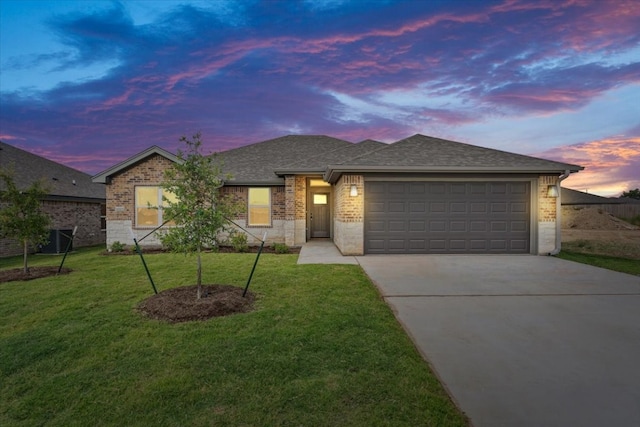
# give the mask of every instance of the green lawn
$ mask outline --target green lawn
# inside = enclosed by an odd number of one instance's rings
[[[0,426],[105,426],[379,426],[466,425],[466,419],[454,406],[359,266],[333,265],[296,265],[297,255],[262,255],[250,289],[259,295],[256,312],[198,322],[171,324],[144,319],[135,310],[137,303],[153,292],[137,256],[99,256],[100,248],[71,253],[65,265],[73,269],[71,274],[52,278],[0,284]],[[206,254],[204,258],[204,282],[244,286],[256,255],[250,254]],[[145,257],[159,289],[193,284],[195,277],[195,258],[169,254],[156,254]],[[30,265],[58,265],[60,256],[34,256]],[[0,269],[20,266],[19,258],[0,260]]]
[[[608,256],[596,254],[576,252],[563,249],[558,256],[563,259],[569,260],[621,272],[636,275],[640,275],[640,261],[637,259],[631,259]]]

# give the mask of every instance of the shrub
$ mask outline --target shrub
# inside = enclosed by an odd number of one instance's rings
[[[249,248],[248,243],[247,235],[240,232],[234,231],[230,233],[229,240],[231,245],[236,252],[242,253],[247,252]]]
[[[273,246],[275,253],[280,254],[285,254],[289,253],[289,248],[286,244],[282,243],[274,243]]]
[[[111,244],[110,249],[113,252],[123,252],[125,249],[126,248],[124,244],[118,241],[116,241]]]

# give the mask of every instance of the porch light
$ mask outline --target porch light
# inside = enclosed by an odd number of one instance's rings
[[[556,185],[549,185],[547,194],[548,196],[553,198],[557,198],[559,195],[558,189]]]
[[[350,190],[350,195],[351,197],[355,197],[358,196],[358,192],[357,187],[356,185],[351,185]]]

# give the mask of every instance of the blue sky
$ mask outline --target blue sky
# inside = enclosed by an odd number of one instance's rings
[[[0,140],[94,175],[153,144],[176,151],[179,137],[202,131],[206,152],[220,151],[288,134],[325,134],[355,142],[368,138],[391,142],[419,133],[513,152],[580,164],[588,168],[565,181],[568,187],[608,196],[640,185],[640,3],[634,0],[371,1],[355,0],[296,1],[96,1],[0,0]]]

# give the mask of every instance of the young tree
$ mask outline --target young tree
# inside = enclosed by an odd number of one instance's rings
[[[35,181],[25,190],[20,191],[15,183],[11,172],[4,170],[0,170],[0,181],[3,185],[0,191],[0,202],[3,206],[0,210],[0,238],[14,238],[20,241],[23,247],[23,268],[24,274],[28,274],[28,253],[29,245],[46,244],[49,236],[49,227],[50,221],[48,217],[41,209],[41,199],[47,194],[44,185],[39,181]]]
[[[202,271],[201,252],[207,248],[217,248],[219,234],[227,229],[229,223],[228,219],[238,211],[229,198],[223,198],[219,191],[225,180],[231,178],[223,174],[221,162],[215,155],[205,156],[199,152],[202,144],[201,134],[197,133],[190,139],[184,136],[179,139],[186,145],[186,151],[178,151],[179,162],[165,172],[162,188],[174,197],[163,196],[163,219],[171,222],[173,226],[165,230],[161,237],[162,243],[173,251],[189,254],[195,253],[197,257],[197,298],[201,299]]]
[[[638,188],[635,189],[626,191],[624,191],[621,196],[622,197],[623,197],[635,199],[640,200],[640,189]]]

